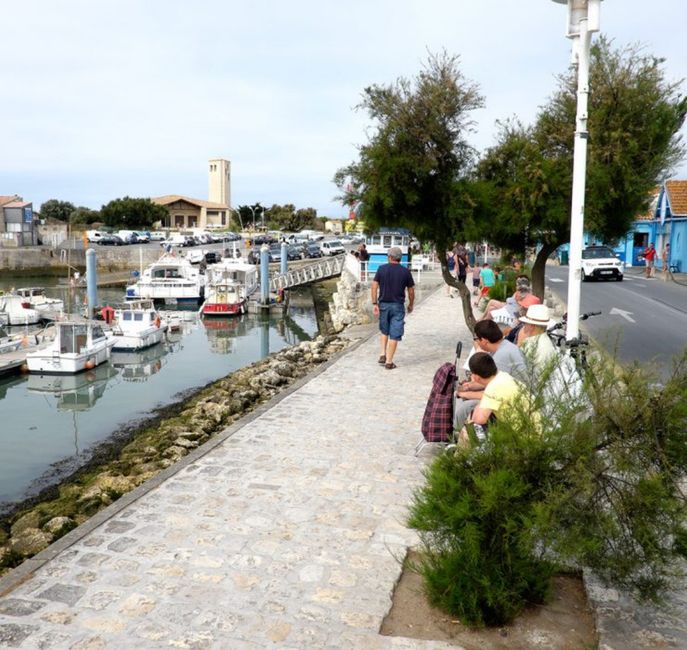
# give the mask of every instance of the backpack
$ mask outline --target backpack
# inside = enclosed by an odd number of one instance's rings
[[[451,440],[453,435],[453,394],[455,389],[456,377],[455,363],[446,362],[439,367],[434,376],[432,386],[422,421],[421,430],[424,439],[428,442],[447,442]]]

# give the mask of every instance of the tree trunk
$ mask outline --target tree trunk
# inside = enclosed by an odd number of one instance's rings
[[[442,275],[445,282],[450,286],[456,288],[459,292],[461,298],[465,322],[470,331],[474,333],[474,328],[476,320],[473,314],[472,303],[472,298],[470,290],[465,283],[460,281],[449,272],[447,260],[445,256],[440,259]]]
[[[561,243],[544,243],[538,253],[533,264],[531,277],[532,281],[532,292],[544,302],[545,277],[546,262],[548,258],[558,247]]]

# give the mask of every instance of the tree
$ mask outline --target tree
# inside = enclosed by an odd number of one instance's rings
[[[462,239],[472,211],[472,200],[467,190],[466,182],[473,163],[474,153],[466,138],[471,126],[470,113],[484,104],[476,85],[466,80],[459,70],[457,57],[444,54],[430,56],[425,68],[411,81],[401,78],[391,85],[366,87],[359,108],[364,108],[375,123],[375,128],[367,144],[361,146],[359,160],[336,172],[334,181],[342,192],[341,199],[345,206],[359,203],[359,215],[368,228],[396,226],[409,228],[421,241],[434,243],[439,251],[448,249],[456,239]],[[458,289],[462,298],[466,321],[471,328],[474,323],[468,288],[449,274],[446,261],[442,259],[442,272],[445,281]]]
[[[50,199],[41,205],[40,214],[43,219],[53,219],[66,222],[72,213],[76,208],[71,202],[56,200],[58,199]]]
[[[83,224],[89,224],[100,221],[101,217],[99,212],[82,206],[78,206],[71,214],[69,218],[70,223],[74,225]]]
[[[132,198],[127,196],[110,202],[101,208],[101,218],[108,227],[120,227],[132,229],[150,227],[157,221],[163,221],[168,215],[166,208],[160,205],[153,203],[147,198]]]
[[[607,243],[625,236],[636,216],[648,208],[652,189],[659,184],[685,152],[679,133],[687,114],[687,99],[679,93],[681,82],[667,82],[662,60],[646,54],[637,45],[614,49],[611,42],[602,37],[592,48],[590,69],[589,130],[585,207],[585,230]],[[512,124],[500,131],[498,144],[488,151],[480,163],[479,179],[491,187],[482,194],[491,199],[492,205],[477,211],[478,219],[490,241],[505,246],[523,245],[525,237],[541,246],[533,267],[534,290],[539,295],[543,295],[545,262],[549,255],[569,239],[572,168],[576,106],[576,74],[573,70],[559,78],[559,87],[530,129]],[[519,227],[521,235],[519,241],[516,232]]]
[[[313,228],[316,222],[317,214],[317,210],[311,207],[298,209],[292,204],[287,204],[283,205],[273,204],[271,207],[265,210],[265,217],[269,226],[274,229],[289,231],[293,232],[302,230],[308,228]]]

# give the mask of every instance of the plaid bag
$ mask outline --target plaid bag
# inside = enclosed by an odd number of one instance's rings
[[[439,367],[434,376],[432,387],[422,421],[421,429],[424,439],[428,442],[447,442],[452,439],[453,429],[453,396],[456,380],[455,363],[446,362]]]

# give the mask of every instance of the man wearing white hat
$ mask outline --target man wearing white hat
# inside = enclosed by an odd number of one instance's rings
[[[520,323],[524,324],[519,345],[528,360],[532,362],[536,374],[543,370],[556,356],[556,350],[546,331],[549,325],[553,322],[550,316],[549,308],[543,304],[533,304],[527,310],[526,315],[519,318]]]

